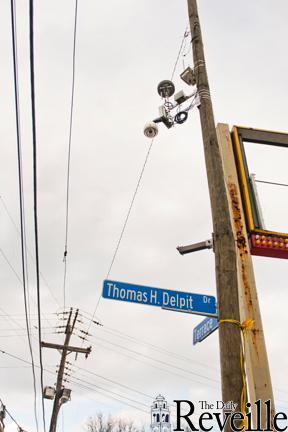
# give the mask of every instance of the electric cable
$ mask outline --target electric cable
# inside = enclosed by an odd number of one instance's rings
[[[140,339],[129,335],[112,328],[108,327],[108,329],[105,325],[105,327],[101,327],[101,331],[105,332],[114,336],[116,336],[125,340],[127,340],[133,343],[137,343],[142,345],[147,346],[160,353],[169,356],[171,359],[171,356],[178,360],[186,361],[187,362],[191,364],[192,363],[196,364],[206,369],[208,368],[216,370],[219,370],[216,368],[214,368],[207,364],[205,364],[201,362],[196,361],[189,357],[186,357],[182,355],[166,349],[162,347]]]
[[[106,279],[108,279],[116,258],[119,248],[125,232],[134,203],[142,180],[143,176],[149,157],[154,141],[154,139],[152,139],[145,158],[144,163],[140,172],[140,173],[132,199],[130,203],[126,217],[116,246],[108,271],[106,275]],[[94,315],[93,313],[93,317],[94,319]]]
[[[31,365],[31,362],[28,361],[8,352],[1,349],[0,348],[0,353],[8,356],[12,358],[27,364]],[[112,396],[105,396],[111,399],[114,399],[126,405],[134,408],[141,411],[145,411],[144,410],[127,402],[121,400],[116,397]],[[69,381],[73,384],[79,386],[81,386],[93,392],[99,393],[101,392],[97,391],[93,388],[88,387],[82,384],[81,383],[80,385],[81,380],[79,380],[80,382],[76,382],[71,379]],[[45,368],[45,371],[51,374],[56,375],[56,373]],[[139,402],[134,399],[133,401],[137,403]],[[40,368],[40,366],[36,365],[37,368]]]
[[[186,381],[190,381],[197,384],[204,385],[214,388],[218,388],[218,385],[217,387],[209,383],[206,383],[198,381],[189,377],[183,375],[177,372],[170,370],[164,368],[148,362],[140,358],[136,358],[136,357],[120,351],[115,349],[115,348],[108,347],[98,342],[97,347],[101,347],[109,351],[115,352],[120,355],[133,360],[144,364],[157,370],[164,372],[173,376],[177,376],[181,378]]]
[[[187,38],[190,33],[188,30],[189,25],[187,25],[181,42],[179,51],[177,55],[176,59],[171,76],[171,80],[172,82],[175,74],[176,68],[178,64],[179,60],[183,47],[185,39]]]
[[[28,361],[8,352],[1,349],[0,348],[0,353],[7,356],[19,361],[20,361],[26,364],[31,365],[31,362]],[[95,389],[89,388],[80,383],[74,382],[71,380],[69,380],[71,383],[77,386],[80,386],[89,390],[93,392],[98,393]],[[50,374],[55,375],[56,375],[56,373],[46,368],[45,367],[45,371]],[[286,394],[288,394],[288,392],[278,388],[275,390],[282,392]],[[141,411],[142,411],[142,409],[138,407],[134,406],[132,407]],[[200,384],[210,386],[208,383],[203,383],[197,382]],[[156,367],[156,369],[159,369],[167,372],[167,370]],[[288,401],[281,400],[281,402],[288,403]],[[124,404],[131,406],[123,401],[120,401]],[[36,365],[34,365],[38,368],[40,368],[40,366]],[[182,378],[186,379],[183,375]],[[180,376],[179,374],[174,374]],[[109,349],[110,351],[110,348],[106,348]],[[117,401],[117,398],[113,398],[116,399]],[[275,400],[278,401],[278,400],[279,399]]]
[[[141,170],[139,178],[137,182],[135,191],[132,198],[130,205],[128,209],[128,212],[124,221],[123,227],[120,234],[119,239],[116,246],[106,277],[108,279],[115,261],[127,224],[129,219],[134,202],[141,182],[148,160],[153,145],[154,139],[153,138],[148,149],[144,162],[143,166]],[[179,59],[183,47],[184,41],[190,33],[188,30],[188,24],[185,30],[178,54],[172,72],[171,81],[173,79]],[[92,320],[94,319],[97,310],[100,303],[102,297],[100,292],[94,311],[92,315]],[[91,321],[88,327],[87,333],[91,326],[92,321]]]
[[[0,338],[8,338],[10,339],[12,337],[22,337],[26,335],[26,333],[21,333],[23,334],[18,333],[17,334],[7,335],[0,335]],[[42,333],[42,335],[51,335],[55,333],[53,333]],[[33,333],[31,333],[32,336],[36,336],[36,332],[35,334]]]
[[[20,317],[17,319],[22,320],[26,318],[21,318],[25,316],[25,314],[8,314],[11,316],[16,317]],[[0,313],[0,319],[2,319],[6,317],[5,312],[2,316]],[[55,313],[53,312],[48,313],[48,312],[44,314],[49,315],[55,315]],[[37,316],[39,314],[32,313],[29,315],[33,316]],[[37,319],[35,318],[30,318],[33,319]]]
[[[7,215],[15,229],[15,230],[19,235],[20,236],[21,234],[16,222],[15,221],[11,213],[8,208],[6,201],[4,200],[3,196],[0,195],[0,200],[5,211]],[[46,279],[41,271],[40,270],[40,275],[50,294],[53,299],[57,305],[60,308],[60,304],[58,300],[51,289]],[[25,249],[28,253],[32,261],[35,262],[35,260],[32,253],[28,247],[27,244],[25,248]]]
[[[0,253],[12,271],[21,285],[22,287],[22,280],[20,276],[5,253],[1,247],[0,248]],[[51,327],[51,323],[48,318],[45,317],[45,314],[42,313],[43,318]],[[33,296],[32,298],[33,304],[34,302],[37,307],[37,302],[35,302],[34,298],[33,300]],[[37,315],[38,317],[38,312]]]
[[[122,384],[114,380],[109,379],[101,375],[95,373],[86,369],[78,367],[78,369],[97,377],[102,379],[108,382],[110,382],[124,388],[136,393],[149,399],[152,401],[154,400],[154,396],[153,395],[149,395],[145,393],[139,391],[133,388]],[[176,408],[176,405],[172,404],[171,403],[171,408]],[[85,378],[89,378],[88,377],[84,375]]]
[[[147,411],[141,408],[124,401],[123,401],[116,397],[112,396],[105,395],[108,399],[112,399],[117,401],[121,403],[137,410],[145,413],[149,413],[149,411]],[[68,380],[73,384],[79,386],[87,390],[100,394],[102,394],[101,392],[81,383],[74,382],[73,380]]]
[[[255,182],[267,184],[273,185],[280,186],[288,187],[288,184],[282,183],[272,182],[268,181],[260,180],[255,179]]]
[[[143,176],[152,148],[155,139],[152,139],[145,157],[145,159],[139,175],[137,183],[129,206],[119,238],[116,245],[108,271],[106,275],[106,279],[108,279],[115,261],[118,252],[125,232],[131,213],[137,195]],[[100,293],[93,313],[87,331],[88,333],[96,313],[102,297]]]
[[[36,128],[36,118],[35,95],[35,83],[34,60],[34,0],[29,0],[29,31],[30,53],[30,70],[31,92],[32,125],[33,156],[33,186],[34,208],[34,224],[35,246],[36,277],[37,293],[38,324],[39,346],[40,373],[42,404],[42,412],[44,432],[46,432],[45,410],[44,399],[44,380],[42,352],[41,342],[42,338],[41,331],[41,310],[40,287],[39,258],[38,226],[37,201],[37,151]]]
[[[16,420],[14,416],[9,412],[1,398],[0,397],[0,402],[4,408],[5,411],[13,422],[16,424],[19,430],[19,431],[24,432],[25,432],[18,422]]]
[[[120,383],[114,380],[107,378],[102,375],[96,373],[80,367],[76,366],[78,369],[79,370],[83,371],[91,375],[95,376],[113,384],[115,384],[119,386],[127,389],[134,392],[139,394],[150,399],[153,399],[153,396],[147,394],[132,388],[126,385]]]
[[[73,40],[72,73],[72,90],[71,95],[70,114],[69,137],[68,151],[67,172],[66,197],[66,205],[65,228],[65,236],[64,255],[63,259],[64,263],[64,268],[63,291],[63,304],[65,310],[66,302],[66,282],[67,272],[68,236],[69,216],[70,178],[71,152],[72,136],[73,118],[74,102],[75,80],[76,49],[77,24],[78,8],[78,0],[75,0],[74,28]]]
[[[175,115],[174,120],[177,124],[182,124],[187,120],[188,116],[188,112],[186,111],[180,111]]]
[[[1,247],[0,248],[0,252],[2,256],[14,274],[20,283],[21,285],[22,283],[22,281],[17,272],[9,260],[7,256]]]
[[[10,331],[14,331],[17,329],[9,328],[0,328],[0,331],[4,331],[5,332]],[[43,328],[42,326],[42,331],[43,329],[47,330],[51,328]],[[38,328],[34,326],[35,330],[36,329]],[[54,333],[50,333],[48,334],[52,334]],[[26,329],[25,330],[26,332]]]
[[[16,369],[29,368],[30,370],[30,366],[26,365],[28,366],[0,366],[0,369]]]
[[[8,322],[9,322],[9,320],[21,329],[26,332],[26,328],[24,327],[20,324],[10,315],[4,310],[2,309],[4,308],[0,307],[0,311],[1,311],[6,314],[5,317]],[[19,329],[14,329],[15,331]]]
[[[92,384],[90,380],[89,382],[80,378],[74,377],[73,376],[73,380],[75,380],[93,387],[93,388],[97,388],[97,391],[100,393],[105,395],[106,394],[102,392],[107,392],[118,397],[126,399],[131,402],[137,403],[142,406],[147,407],[147,404],[137,401],[136,400],[120,394],[114,391],[105,389],[105,388],[93,383]]]
[[[129,352],[140,356],[149,360],[151,360],[155,362],[160,363],[171,368],[177,369],[178,370],[207,380],[218,383],[220,381],[215,379],[207,377],[207,376],[193,372],[188,369],[183,368],[179,366],[177,366],[162,360],[156,359],[150,356],[134,350],[119,344],[111,342],[97,336],[96,335],[95,339],[100,341],[117,347]]]
[[[100,326],[101,331],[106,333],[115,337],[115,336],[122,339],[132,343],[136,343],[142,345],[147,346],[160,353],[163,355],[169,356],[169,358],[174,357],[175,359],[184,361],[189,363],[189,364],[193,363],[202,367],[206,369],[213,369],[219,372],[219,368],[214,368],[207,364],[193,360],[192,358],[184,356],[180,354],[173,352],[162,347],[140,339],[125,333],[113,328],[101,325]],[[81,316],[88,320],[92,319],[87,316],[91,314],[81,310]],[[99,326],[99,322],[92,320],[98,326]],[[84,313],[86,315],[83,315],[83,311]]]
[[[16,123],[17,143],[18,178],[19,198],[20,224],[21,248],[22,280],[21,282],[23,286],[24,302],[27,335],[32,367],[33,388],[34,396],[34,417],[37,431],[39,431],[37,408],[37,398],[36,379],[34,359],[31,338],[31,322],[29,322],[30,309],[29,300],[29,288],[27,262],[26,242],[25,225],[25,207],[24,202],[23,181],[22,160],[21,137],[20,112],[19,99],[18,65],[17,47],[16,18],[16,13],[15,0],[11,0],[11,20],[12,36],[13,58],[14,86]],[[3,256],[3,251],[1,250]]]
[[[4,354],[14,359],[18,360],[27,364],[31,364],[30,362],[19,357],[15,355],[9,353],[0,349],[0,353]],[[138,359],[137,361],[139,361],[143,363],[148,364],[156,369],[171,373],[173,375],[182,377],[183,379],[187,380],[187,377],[185,377],[181,375],[176,373],[172,373],[171,372],[148,363],[142,360]],[[111,398],[119,401],[122,403],[132,407],[139,410],[143,410],[142,409],[120,400],[115,397],[111,397]],[[215,388],[207,383],[203,383],[193,380],[191,380],[192,382],[197,383],[202,385],[206,385]],[[70,377],[69,382],[74,383],[74,384],[80,386],[78,385],[83,386],[83,384],[78,384],[80,383],[74,382]],[[100,393],[94,389],[88,388],[85,386],[83,387],[93,392]],[[53,372],[47,369],[45,369],[45,371],[51,374],[55,375],[55,372]],[[124,354],[127,357],[131,358],[131,356]],[[41,366],[35,366],[39,368]],[[110,348],[106,348],[109,349],[110,351]]]

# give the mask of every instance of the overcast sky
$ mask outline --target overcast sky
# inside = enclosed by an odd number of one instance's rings
[[[150,142],[143,134],[143,124],[157,116],[161,101],[156,90],[161,80],[170,78],[188,19],[186,1],[165,0],[79,1],[76,56],[76,73],[71,162],[70,215],[67,264],[67,304],[92,315],[101,291]],[[72,401],[64,406],[58,431],[82,432],[86,419],[99,411],[134,419],[149,426],[149,406],[159,391],[169,400],[187,398],[195,401],[221,399],[217,332],[197,346],[192,345],[192,328],[200,322],[200,317],[133,304],[102,299],[96,314],[105,327],[91,326],[92,336],[87,343],[93,350],[87,361],[79,356],[73,368]],[[124,237],[110,275],[115,280],[170,289],[215,295],[214,256],[209,250],[182,257],[176,251],[177,246],[211,238],[212,226],[199,118],[196,108],[185,124],[168,130],[162,125],[153,146]],[[287,0],[243,0],[239,2],[198,0],[216,122],[287,132],[288,61],[287,56]],[[62,343],[64,336],[52,334],[58,321],[55,313],[63,308],[66,166],[67,162],[72,66],[74,0],[35,1],[35,62],[38,169],[40,267],[47,284],[41,279],[43,340]],[[3,252],[17,273],[21,274],[19,236],[7,213],[19,224],[16,139],[12,59],[10,1],[0,0],[0,97],[0,196],[1,297],[0,312],[0,349],[30,362],[25,328],[22,286],[3,257]],[[255,257],[254,262],[258,289],[277,407],[283,410],[288,404],[287,375],[287,261]],[[28,2],[16,0],[24,178],[28,246],[34,256],[32,181],[32,153],[29,66]],[[0,396],[21,425],[31,432],[36,431],[33,415],[33,392],[31,368],[19,360],[0,354]],[[274,229],[288,230],[287,192],[285,188],[269,187],[261,190],[264,216]],[[251,155],[258,178],[287,183],[287,155],[282,150],[281,157],[266,155],[260,165],[257,156]],[[74,384],[79,379],[125,396],[122,400],[147,412],[140,411],[111,398],[111,393],[102,394]],[[188,39],[184,58],[180,57],[174,80],[177,89],[191,90],[178,78],[184,67],[192,64]],[[32,321],[36,325],[36,308],[35,263],[29,259],[29,271]],[[43,350],[45,369],[55,372],[61,355],[56,351]],[[145,396],[90,374],[87,370],[146,394]],[[55,375],[45,372],[45,385],[55,385]],[[145,341],[169,351],[164,353],[140,341]],[[52,401],[45,402],[48,423]],[[7,420],[7,432],[16,431],[16,427]],[[36,331],[33,346],[38,363]],[[121,338],[114,330],[137,339]],[[75,336],[73,344],[81,344],[81,340]],[[174,368],[150,359],[172,364]]]

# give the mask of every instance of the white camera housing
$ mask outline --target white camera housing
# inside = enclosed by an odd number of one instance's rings
[[[154,122],[148,122],[144,127],[144,135],[149,138],[154,138],[158,133],[158,127],[156,123]]]
[[[184,92],[183,91],[182,89],[181,91],[180,91],[174,95],[174,99],[177,104],[180,105],[186,101],[188,98],[189,100],[189,96],[186,96]]]

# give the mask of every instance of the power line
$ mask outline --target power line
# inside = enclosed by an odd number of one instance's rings
[[[7,215],[19,236],[21,235],[20,232],[20,231],[11,213],[8,208],[7,204],[4,199],[3,196],[0,196],[0,200],[5,211]],[[59,308],[60,306],[60,304],[50,287],[46,279],[41,271],[40,270],[40,275],[50,294],[53,299],[57,305]],[[27,245],[26,245],[25,249],[28,253],[31,259],[34,263],[35,260],[32,253]]]
[[[1,247],[0,248],[0,252],[2,256],[14,274],[21,285],[22,285],[22,280],[15,268],[12,264],[7,256]],[[43,320],[44,318],[51,327],[51,323],[48,318],[45,317],[45,314],[41,314],[43,315]],[[37,307],[37,301],[36,303],[33,297],[31,298]],[[38,314],[37,312],[37,316],[38,318]],[[31,317],[30,319],[31,322]],[[31,314],[29,315],[31,316]]]
[[[196,361],[189,357],[186,357],[177,353],[173,352],[162,347],[148,342],[127,334],[117,330],[109,327],[103,326],[104,327],[100,327],[102,332],[103,331],[112,335],[134,343],[136,343],[147,346],[160,353],[166,355],[170,357],[172,356],[177,359],[191,363],[193,363],[201,366],[201,367],[213,369],[217,369],[218,368],[213,368],[209,365]]]
[[[28,366],[0,366],[0,369],[19,369],[26,368],[30,368],[30,366],[26,365]]]
[[[90,374],[91,375],[98,377],[108,382],[110,382],[124,388],[136,393],[147,398],[151,400],[154,400],[154,396],[146,394],[131,387],[126,385],[124,385],[114,380],[112,380],[96,373],[83,368],[78,367],[78,369]],[[173,408],[177,406],[176,405],[171,404],[172,409]],[[85,375],[84,376],[85,378]]]
[[[178,360],[179,359],[183,361],[189,362],[189,364],[194,363],[206,369],[208,368],[218,370],[218,369],[205,364],[200,362],[195,362],[192,358],[183,356],[159,346],[157,346],[151,343],[141,340],[140,339],[127,334],[117,330],[110,327],[102,326],[98,327],[103,331],[113,336],[116,336],[125,340],[132,343],[137,343],[146,346],[153,349],[153,350],[157,351],[163,355],[168,355],[171,359],[171,356]],[[122,345],[120,346],[124,349],[129,349]],[[112,342],[105,340],[105,342],[113,344]],[[100,324],[95,321],[92,322],[99,325]],[[90,318],[83,316],[87,319]]]
[[[0,331],[6,331],[4,332],[11,331],[15,331],[15,329],[11,328],[0,328]],[[42,331],[43,329],[46,330],[51,330],[51,328],[49,327],[45,327],[43,328],[42,326]],[[36,329],[38,328],[36,326],[32,326]]]
[[[1,398],[0,397],[0,402],[4,408],[5,411],[13,422],[17,425],[19,432],[25,432],[24,430],[16,420],[14,416],[9,412]]]
[[[125,402],[113,397],[113,399],[117,400],[122,403],[140,411],[144,412],[149,414],[151,410],[147,411],[133,405],[126,403]],[[86,386],[82,384],[80,384],[73,382],[73,384],[81,387],[90,391],[97,393],[99,393],[99,392]],[[170,404],[171,409],[175,409],[176,405]],[[176,415],[171,412],[171,416],[175,416]],[[199,417],[199,415],[195,414],[196,417]],[[150,406],[147,406],[147,408],[150,408]],[[139,402],[134,401],[137,403]],[[154,400],[154,395],[153,398]],[[111,398],[110,396],[109,398]],[[72,381],[71,382],[72,384]]]
[[[25,331],[26,333],[26,331],[25,327],[24,327],[18,323],[15,319],[4,310],[2,309],[4,308],[0,307],[0,311],[4,312],[6,315],[5,314],[6,321],[7,319],[9,323],[9,320],[21,329]],[[17,330],[19,329],[15,329],[15,331]]]
[[[32,367],[33,386],[34,396],[34,415],[37,432],[39,429],[37,411],[37,399],[36,380],[34,360],[31,338],[31,324],[29,321],[30,308],[29,303],[29,290],[26,245],[25,222],[25,211],[23,187],[22,157],[21,140],[20,112],[19,101],[18,65],[17,51],[16,10],[14,0],[11,0],[11,20],[12,36],[13,58],[14,83],[15,103],[16,124],[17,140],[18,179],[19,195],[20,225],[21,247],[22,279],[26,325],[27,335]]]
[[[126,217],[117,243],[116,246],[106,277],[106,279],[108,279],[113,266],[124,234],[127,226],[132,209],[139,189],[144,172],[147,164],[150,153],[151,152],[154,141],[154,139],[152,139],[145,158],[136,186]],[[93,313],[93,317],[94,319],[94,315]]]
[[[156,345],[150,342],[145,341],[113,328],[101,325],[99,326],[99,322],[92,320],[98,327],[102,331],[115,337],[115,336],[124,340],[134,343],[140,344],[148,347],[162,354],[166,355],[170,357],[172,356],[177,359],[187,362],[196,364],[206,369],[213,369],[218,371],[218,368],[214,368],[207,364],[197,361],[196,361],[189,357],[187,357],[169,350],[158,345]],[[90,321],[89,313],[81,310],[81,316]]]
[[[21,285],[22,283],[22,281],[17,272],[9,260],[7,256],[1,247],[0,248],[0,252],[2,256],[10,268],[13,272],[20,283]]]
[[[10,357],[17,360],[27,364],[31,364],[32,363],[28,361],[17,356],[0,349],[0,353],[1,353]],[[95,389],[95,388],[88,387],[85,385],[80,383],[82,381],[85,383],[85,381],[81,380],[80,379],[77,381],[81,381],[79,383],[74,381],[73,382],[73,378],[68,380],[73,384],[84,388],[89,390],[93,392],[100,393],[100,391],[96,390]],[[107,397],[118,401],[121,403],[134,408],[141,411],[147,412],[142,409],[127,402],[121,400],[114,396],[105,396]],[[55,375],[55,372],[53,372],[47,369],[45,369],[45,371],[51,374]],[[133,402],[140,403],[134,399]],[[37,368],[40,368],[40,366],[36,365]],[[111,392],[109,391],[107,390],[107,392]]]
[[[137,401],[136,400],[120,394],[111,390],[108,390],[96,384],[86,381],[82,379],[76,378],[78,377],[73,377],[73,380],[80,381],[80,382],[88,385],[94,387],[92,388],[97,388],[97,391],[102,394],[105,394],[102,392],[107,392],[113,395],[115,395],[121,398],[127,399],[128,401],[136,403],[145,407],[148,407],[148,405],[141,402]]]
[[[207,376],[193,372],[188,369],[183,368],[179,366],[177,366],[162,360],[156,359],[150,356],[134,350],[126,347],[122,345],[108,341],[97,336],[93,338],[101,341],[102,342],[110,344],[117,347],[125,350],[131,353],[135,354],[152,361],[163,364],[164,365],[178,370],[204,379],[218,383],[219,381],[215,379],[207,377]]]
[[[25,336],[26,332],[25,334],[24,333],[22,334],[3,335],[0,335],[1,340],[2,339],[5,338],[9,338],[9,339],[13,337],[20,337]],[[55,333],[43,333],[43,335],[50,335]],[[36,337],[37,334],[35,333],[36,334],[31,333],[31,335]]]
[[[37,298],[38,320],[39,350],[40,370],[42,409],[44,432],[46,432],[44,397],[44,389],[43,368],[42,351],[41,342],[42,338],[41,333],[41,312],[40,289],[39,259],[38,229],[37,200],[37,151],[36,128],[36,119],[35,96],[35,85],[34,62],[34,4],[33,0],[29,0],[29,19],[30,53],[30,70],[31,92],[32,125],[33,149],[33,184],[34,206],[34,222],[35,244],[36,277],[37,285]]]
[[[15,355],[8,352],[0,349],[0,353],[19,361],[20,361],[29,365],[31,365],[31,362]],[[95,393],[99,393],[100,392],[96,390],[87,386],[74,381],[70,379],[69,378],[69,382],[70,382],[74,385],[79,386]],[[108,398],[114,399],[124,404],[132,407],[138,410],[142,411],[147,412],[138,407],[132,405],[124,401],[120,400],[115,397],[109,397],[108,395]],[[55,375],[55,372],[51,371],[50,370],[45,368],[45,372]],[[283,393],[287,393],[287,391],[282,390],[278,388],[277,390],[283,392]],[[78,381],[85,383],[86,382],[78,378]],[[156,368],[167,372],[167,370],[158,368],[156,366]],[[80,368],[78,366],[78,369],[82,369],[88,372],[86,369]],[[281,400],[281,402],[283,402],[287,404],[287,401]],[[40,366],[36,365],[34,365],[38,368],[40,368]],[[139,403],[139,401],[134,400],[134,402]],[[201,384],[203,385],[204,383],[197,382],[199,383],[197,384]],[[89,385],[94,385],[93,383],[89,383]],[[105,391],[109,392],[109,389]],[[205,383],[205,385],[209,385],[207,384]],[[183,375],[182,378],[184,378]],[[177,375],[179,374],[174,374]],[[196,382],[198,381],[193,381]]]
[[[273,185],[280,186],[288,187],[288,184],[282,183],[272,182],[268,181],[258,180],[255,179],[256,182],[261,183]]]
[[[119,399],[119,398],[112,396],[105,396],[109,399],[112,399],[117,401],[123,404],[145,413],[149,413],[149,411],[148,411],[136,406],[124,401]],[[96,393],[103,394],[103,393],[98,390],[95,390],[95,388],[88,387],[88,386],[81,383],[78,383],[72,380],[68,380],[73,384],[79,386],[85,389]],[[137,404],[137,401],[133,401],[136,402]]]
[[[131,213],[136,196],[146,167],[151,150],[153,145],[154,139],[152,139],[145,158],[144,163],[139,176],[136,186],[125,220],[114,252],[106,277],[108,279],[115,261],[122,239]],[[188,29],[188,25],[187,25],[176,60],[172,73],[171,81],[173,79],[174,75],[184,43],[184,41],[189,34]],[[100,292],[92,317],[93,321],[94,318],[102,297]],[[92,321],[90,322],[87,332],[89,331]]]
[[[8,356],[12,358],[20,361],[25,363],[29,365],[31,365],[31,362],[21,358],[20,357],[13,354],[9,353],[8,352],[1,349],[0,348],[0,353]],[[39,366],[35,365],[35,367],[39,368]]]
[[[105,349],[106,350],[116,352],[117,354],[121,354],[123,356],[131,359],[138,362],[148,365],[148,366],[161,371],[167,373],[171,375],[180,377],[184,380],[186,381],[188,380],[194,383],[195,383],[199,384],[203,386],[204,385],[214,388],[219,388],[208,383],[204,383],[188,377],[174,371],[170,370],[164,368],[148,362],[140,358],[137,358],[126,353],[122,352],[119,351],[114,348],[108,347],[102,344],[97,343],[97,347],[101,347]]]
[[[70,175],[71,153],[72,134],[73,118],[74,101],[75,81],[75,75],[76,53],[76,43],[77,27],[78,5],[78,0],[76,0],[75,3],[74,33],[73,38],[73,51],[72,74],[72,88],[70,110],[69,138],[68,152],[67,173],[66,196],[66,206],[65,229],[65,235],[64,258],[64,269],[63,292],[63,298],[64,310],[66,303],[66,280],[67,272],[68,234],[69,212],[69,203]]]
[[[125,385],[120,383],[116,381],[105,377],[101,375],[83,368],[77,366],[78,370],[81,370],[91,375],[95,376],[113,384],[115,384],[119,386],[127,389],[146,397],[150,399],[153,399],[153,396],[147,394],[130,387],[130,386]]]
[[[8,314],[11,316],[16,317],[20,317],[19,319],[21,320],[26,318],[20,318],[26,315],[24,314]],[[52,312],[48,313],[48,312],[44,314],[46,315],[54,315],[57,313]],[[1,315],[0,313],[0,319],[5,318],[6,315],[5,314]],[[38,314],[34,313],[30,313],[31,316],[36,316],[37,318]],[[37,319],[35,318],[30,318],[33,319]]]
[[[153,145],[154,139],[152,139],[149,147],[142,167],[140,173],[130,204],[128,210],[127,214],[125,218],[123,226],[118,240],[116,245],[108,271],[106,275],[106,279],[108,279],[115,261],[118,252],[127,226],[132,209],[142,180],[143,176],[149,157]],[[91,325],[96,313],[101,300],[101,292],[100,294],[93,313],[92,318],[89,323],[87,332],[88,332],[91,326]]]
[[[11,222],[14,226],[14,227],[20,236],[20,231],[16,223],[9,210],[5,201],[1,195],[0,198],[2,205],[8,216]]]
[[[189,25],[187,25],[182,39],[179,51],[177,55],[176,59],[171,76],[171,80],[172,82],[175,74],[175,73],[177,65],[179,61],[180,56],[182,51],[183,46],[186,39],[190,33],[189,34],[188,29]]]

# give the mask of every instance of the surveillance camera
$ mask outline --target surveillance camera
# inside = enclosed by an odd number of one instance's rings
[[[171,97],[174,93],[175,91],[175,87],[172,81],[168,80],[162,80],[158,85],[157,90],[159,95],[163,98],[167,98]]]
[[[157,124],[153,122],[150,122],[146,124],[144,128],[144,135],[149,138],[154,138],[158,133],[158,128]]]
[[[184,92],[182,90],[180,91],[174,95],[174,99],[177,104],[180,105],[186,101],[188,98],[189,100],[189,96],[186,96]]]

